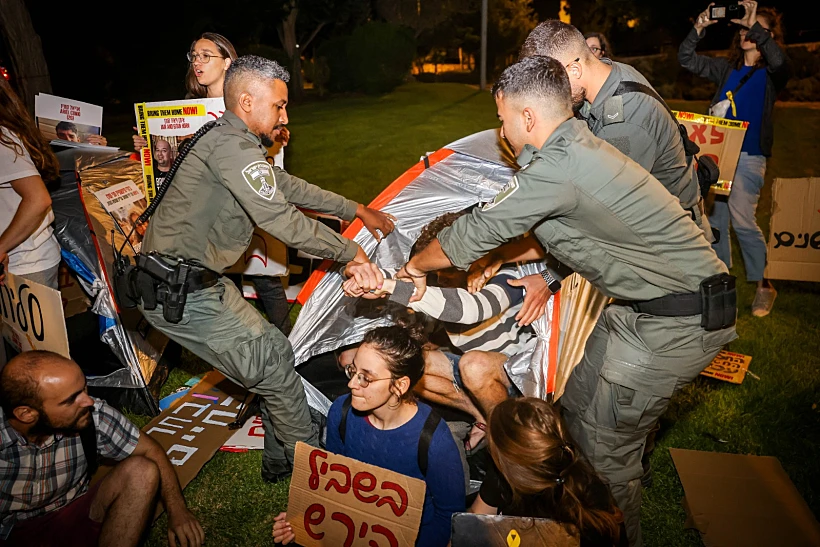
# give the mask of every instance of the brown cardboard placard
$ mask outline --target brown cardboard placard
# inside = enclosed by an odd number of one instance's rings
[[[706,369],[699,373],[704,376],[715,378],[736,384],[740,384],[744,381],[750,363],[753,357],[737,353],[721,350]]]
[[[205,375],[187,394],[176,401],[142,429],[162,446],[171,461],[178,476],[181,488],[185,487],[220,448],[236,431],[228,429],[228,424],[234,421],[246,393],[244,389],[228,379],[218,371],[213,370]]]
[[[322,450],[300,442],[296,445],[294,468],[289,491],[288,518],[296,537],[296,542],[305,547],[336,546],[369,547],[371,540],[380,545],[385,544],[400,547],[413,547],[418,533],[425,497],[426,485],[424,481]]]
[[[451,527],[451,547],[579,547],[580,539],[576,526],[558,522],[552,519],[464,513],[455,513],[452,518]]]
[[[766,278],[800,281],[820,281],[820,178],[811,178],[790,179],[776,178],[772,188],[772,208],[769,239],[767,246],[767,263],[764,274]]]
[[[719,453],[671,448],[670,452],[685,492],[684,506],[687,512],[687,526],[698,530],[706,547],[742,547],[766,546],[815,547],[820,544],[820,525],[776,458],[772,457]]]

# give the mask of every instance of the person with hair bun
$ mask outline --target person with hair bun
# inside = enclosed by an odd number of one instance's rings
[[[626,547],[628,542],[623,515],[618,508],[607,487],[584,459],[574,444],[557,410],[550,404],[540,399],[528,397],[503,401],[496,406],[490,418],[489,429],[489,451],[495,467],[491,467],[484,480],[479,494],[470,510],[474,513],[543,518],[547,518],[572,526],[580,533],[581,547]]]
[[[328,414],[326,447],[329,451],[425,481],[427,486],[419,533],[416,542],[419,547],[444,547],[449,543],[451,515],[465,509],[464,473],[458,449],[445,421],[440,420],[432,435],[427,454],[428,465],[426,474],[420,469],[418,446],[422,432],[432,412],[431,407],[415,399],[413,388],[425,372],[424,341],[419,324],[409,326],[397,325],[373,329],[366,334],[352,362],[346,368],[351,393],[335,399]],[[295,538],[285,512],[275,517],[274,540],[286,544]]]

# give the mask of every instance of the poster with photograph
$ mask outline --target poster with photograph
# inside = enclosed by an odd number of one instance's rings
[[[121,235],[128,239],[128,243],[135,253],[140,252],[142,240],[148,223],[137,225],[137,220],[147,206],[147,201],[135,182],[128,181],[113,185],[103,190],[94,193],[104,208],[114,220],[114,224]]]
[[[176,157],[180,145],[209,121],[218,119],[224,113],[224,102],[222,98],[206,98],[200,99],[136,103],[135,110],[138,132],[148,142],[148,146],[143,148],[141,157],[147,204],[152,201]]]
[[[94,137],[101,137],[102,131],[103,107],[83,102],[47,94],[40,93],[35,96],[35,115],[38,127],[46,138],[64,146],[84,146],[97,145],[99,141]]]

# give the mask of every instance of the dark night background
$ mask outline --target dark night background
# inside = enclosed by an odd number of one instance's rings
[[[41,38],[51,77],[54,94],[115,108],[119,106],[129,109],[135,101],[176,99],[184,95],[183,80],[187,64],[184,56],[193,38],[208,29],[227,35],[242,55],[256,44],[259,52],[282,50],[276,27],[282,15],[282,0],[267,2],[236,0],[229,2],[211,0],[149,4],[86,2],[65,3],[56,8],[51,3],[29,0],[28,5],[35,29]],[[611,27],[609,35],[616,57],[649,54],[676,48],[691,26],[690,20],[706,7],[706,1],[663,2],[646,0],[574,0],[571,6],[572,21],[582,32],[599,29],[583,27],[585,22],[606,11]],[[820,10],[815,2],[789,0],[776,3],[776,7],[783,13],[787,44],[820,41],[820,31],[816,15]],[[332,16],[333,22],[324,26],[303,55],[312,58],[316,47],[335,34],[349,31],[350,26],[373,16],[375,0],[347,0],[345,15],[334,14],[334,0],[324,0],[322,6]],[[700,50],[727,48],[734,30],[728,23],[711,26]],[[538,20],[557,17],[559,6],[558,0],[533,0],[532,7]],[[641,21],[635,28],[629,28],[625,23],[631,13]],[[351,17],[349,11],[354,2],[359,13]],[[5,51],[0,50],[0,59],[7,60]],[[481,0],[469,0],[479,7]]]

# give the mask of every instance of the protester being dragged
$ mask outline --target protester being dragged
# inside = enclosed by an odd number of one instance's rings
[[[62,251],[53,233],[54,214],[51,208],[51,199],[46,184],[60,179],[59,164],[48,143],[34,123],[22,101],[4,78],[0,78],[0,264],[10,272],[54,289],[58,289],[58,270]],[[0,271],[0,283],[4,277],[4,273]]]
[[[427,405],[415,400],[412,389],[424,373],[424,341],[419,324],[408,326],[399,325],[375,328],[366,334],[353,362],[346,369],[351,393],[335,400],[328,414],[326,447],[329,451],[425,481],[426,491],[420,527],[416,542],[417,547],[444,547],[449,543],[451,515],[465,509],[465,479],[459,452],[447,426]],[[275,541],[285,544],[292,542],[295,536],[284,512],[274,518],[273,536]],[[430,440],[425,444],[421,439],[426,437]]]
[[[431,287],[419,302],[410,302],[413,292],[413,284],[391,279],[395,271],[381,270],[372,263],[350,265],[345,273],[349,278],[343,287],[348,295],[371,297],[369,293],[363,293],[356,280],[356,274],[364,270],[378,270],[387,277],[382,288],[375,295],[389,296],[389,300],[443,322],[451,347],[425,352],[426,367],[424,377],[416,386],[416,393],[426,400],[461,410],[474,418],[471,431],[465,442],[466,455],[470,455],[485,445],[486,417],[497,403],[509,397],[519,394],[504,370],[504,363],[512,356],[532,348],[535,340],[533,329],[517,322],[525,294],[520,281],[524,273],[513,264],[499,270],[484,288],[474,294],[468,293],[465,272],[452,268],[437,272],[438,287]],[[446,213],[434,219],[424,227],[410,252],[411,258],[432,242],[441,230],[469,212],[469,208],[458,212]]]
[[[712,245],[718,256],[727,266],[731,267],[731,241],[729,235],[730,222],[738,239],[746,271],[747,281],[756,283],[757,287],[751,315],[761,317],[770,314],[777,293],[769,280],[764,278],[767,253],[766,241],[756,219],[756,211],[761,191],[764,185],[767,160],[772,154],[774,129],[772,119],[774,103],[778,92],[784,89],[791,72],[791,64],[782,47],[783,33],[780,14],[773,8],[766,7],[758,9],[755,1],[738,2],[745,9],[745,17],[731,20],[740,27],[733,40],[728,58],[695,54],[696,45],[705,35],[705,28],[721,21],[710,17],[710,7],[698,15],[693,28],[680,46],[678,56],[681,66],[698,75],[707,78],[718,86],[709,111],[718,117],[749,121],[729,197],[717,196],[709,216],[710,223],[720,231],[722,237]]]
[[[628,543],[623,514],[618,508],[607,487],[583,457],[571,438],[556,408],[541,399],[528,397],[508,400],[497,405],[490,417],[489,432],[489,451],[494,465],[489,468],[478,495],[470,509],[472,513],[545,518],[572,526],[575,533],[580,532],[580,547],[626,547]]]
[[[0,373],[0,541],[0,546],[29,547],[126,547],[138,545],[152,520],[159,498],[168,514],[168,545],[194,546],[204,544],[204,533],[196,517],[187,509],[174,468],[160,445],[133,425],[127,418],[101,400],[89,397],[84,373],[76,363],[57,354],[45,351],[30,351],[16,355]],[[99,457],[108,460],[114,465],[107,474],[92,484],[90,480],[99,466]]]

